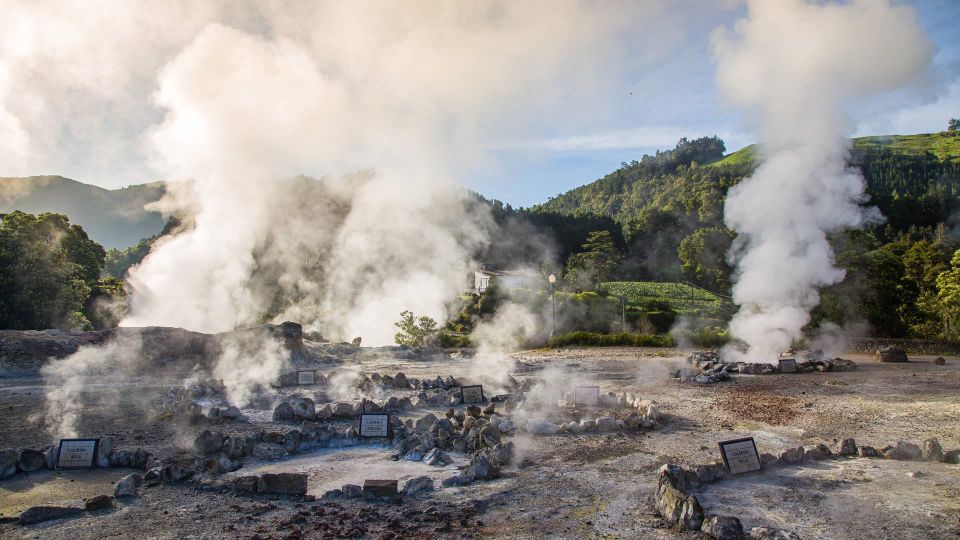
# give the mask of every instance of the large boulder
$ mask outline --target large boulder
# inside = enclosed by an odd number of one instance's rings
[[[201,456],[210,456],[220,451],[224,444],[225,439],[222,433],[214,431],[205,430],[198,435],[194,442],[193,448],[196,455]]]
[[[17,464],[17,469],[24,472],[33,472],[45,468],[47,463],[46,455],[41,451],[30,449],[23,449],[20,453],[20,458]]]
[[[423,476],[419,477],[413,478],[406,482],[402,491],[402,494],[406,496],[410,496],[426,492],[434,491],[435,488],[433,479],[427,476]]]
[[[287,421],[294,420],[295,416],[294,410],[291,404],[287,402],[283,402],[278,405],[275,409],[273,413],[273,421]]]
[[[260,476],[257,487],[257,493],[264,493],[283,494],[296,495],[305,495],[307,491],[307,482],[308,478],[307,474],[297,473],[268,473]]]
[[[136,497],[138,494],[138,489],[143,482],[143,476],[137,473],[132,473],[118,480],[114,492],[114,497],[118,498],[125,497]]]
[[[884,347],[878,348],[876,354],[876,361],[883,363],[904,363],[909,361],[906,353],[903,348],[895,345]]]
[[[16,473],[20,459],[20,452],[15,449],[4,449],[0,451],[0,479],[10,476]]]
[[[289,400],[289,403],[293,410],[294,415],[298,418],[302,418],[308,420],[313,420],[316,416],[315,405],[314,401],[308,398],[298,397],[294,397]]]
[[[729,516],[712,516],[704,519],[700,530],[711,538],[719,540],[744,540],[744,531],[741,523],[738,518]]]

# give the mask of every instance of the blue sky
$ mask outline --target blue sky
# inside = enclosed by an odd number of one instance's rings
[[[642,72],[626,73],[620,86],[622,93],[608,101],[606,114],[597,116],[594,123],[581,123],[576,131],[556,132],[547,131],[529,140],[491,142],[492,158],[488,166],[474,172],[465,182],[469,188],[516,206],[529,206],[599,178],[617,168],[621,162],[637,159],[644,154],[672,147],[679,138],[718,135],[725,140],[729,152],[753,142],[753,136],[742,124],[738,113],[723,104],[714,81],[716,67],[710,54],[710,35],[717,26],[730,25],[743,14],[743,6],[732,6],[700,18],[685,29],[682,48],[672,48],[659,65],[644,65]],[[856,127],[854,135],[895,134],[943,131],[949,118],[960,116],[960,0],[922,0],[907,3],[916,6],[921,23],[937,47],[932,78],[921,88],[878,99],[850,112]]]

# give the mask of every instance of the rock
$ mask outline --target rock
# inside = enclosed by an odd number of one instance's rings
[[[922,451],[922,456],[924,460],[943,461],[943,452],[941,446],[936,438],[931,438],[924,441]]]
[[[84,509],[87,511],[95,511],[113,507],[113,497],[106,495],[98,495],[96,496],[84,499]]]
[[[158,485],[161,481],[161,477],[162,467],[155,467],[148,470],[144,476],[144,485],[149,486]]]
[[[313,421],[316,417],[315,404],[310,398],[293,397],[288,402],[292,408],[295,417]]]
[[[435,415],[431,413],[429,413],[422,417],[415,422],[415,429],[420,432],[427,431],[433,426],[437,419]]]
[[[776,465],[778,462],[778,458],[772,454],[766,453],[759,453],[759,460],[762,468],[767,468]]]
[[[475,405],[470,405],[467,409],[467,415],[476,418],[480,418],[482,414],[482,411],[480,407]]]
[[[328,419],[333,417],[333,410],[330,404],[325,404],[322,408],[316,411],[315,418],[320,419]]]
[[[221,452],[232,460],[238,460],[244,457],[246,453],[246,440],[238,437],[231,437],[226,439],[221,448]]]
[[[296,453],[299,448],[301,439],[301,434],[299,430],[292,430],[284,434],[283,442],[281,443],[284,449],[288,453]]]
[[[375,497],[394,497],[398,495],[398,480],[374,480],[365,480],[362,490],[364,494],[369,494]]]
[[[513,460],[514,452],[514,444],[511,440],[507,442],[498,444],[490,451],[490,456],[495,465],[499,468],[508,465]]]
[[[816,448],[820,450],[823,454],[825,458],[829,458],[833,456],[832,452],[828,446],[825,444],[821,443],[819,444],[818,444]]]
[[[223,446],[225,440],[222,433],[213,431],[205,430],[198,435],[193,444],[194,453],[199,456],[210,456],[220,451]]]
[[[308,475],[300,473],[265,473],[259,477],[257,488],[258,493],[286,494],[293,495],[305,495],[307,490],[307,485]]]
[[[46,448],[43,450],[46,460],[46,467],[52,470],[57,468],[57,466],[59,455],[59,445],[54,445]],[[0,478],[3,478],[2,469],[2,464],[0,464]],[[2,463],[2,457],[0,457],[0,463]]]
[[[467,469],[463,473],[475,480],[486,480],[496,478],[499,474],[499,468],[491,461],[486,453],[480,453],[473,457]]]
[[[552,435],[557,433],[558,429],[557,425],[545,419],[539,418],[527,420],[526,429],[527,431],[535,435]]]
[[[96,465],[99,467],[106,468],[110,466],[109,457],[113,450],[114,441],[113,437],[105,436],[100,439],[97,445],[97,450]]]
[[[222,452],[213,457],[216,465],[216,473],[224,473],[236,471],[242,467],[243,463],[241,459],[233,459],[224,453]]]
[[[233,490],[248,493],[256,493],[257,491],[259,481],[259,477],[250,475],[246,476],[241,476],[233,479],[229,485]]]
[[[842,440],[838,449],[837,454],[841,456],[854,456],[858,454],[857,446],[853,438],[847,438]]]
[[[779,463],[783,465],[790,465],[802,462],[805,456],[805,449],[801,446],[799,446],[794,448],[788,449],[781,452],[778,458]]]
[[[828,457],[822,450],[819,446],[817,447],[806,450],[803,459],[813,461],[826,459]]]
[[[904,456],[900,459],[913,460],[919,459],[923,455],[920,447],[914,444],[902,441],[898,441],[896,447],[899,452]]]
[[[353,418],[354,408],[352,404],[344,402],[337,402],[333,409],[333,417],[340,418]]]
[[[607,416],[605,417],[601,417],[596,420],[596,425],[598,432],[607,432],[616,431],[619,427],[619,421],[612,417]]]
[[[747,536],[751,540],[800,540],[800,536],[791,531],[765,527],[753,527]]]
[[[882,347],[877,350],[876,355],[876,361],[883,363],[903,363],[909,361],[907,356],[903,348],[895,345],[892,346]]]
[[[926,476],[922,471],[914,471],[909,473],[908,472],[908,476],[912,478],[918,478]]]
[[[77,516],[83,512],[83,508],[75,507],[43,506],[36,506],[28,509],[20,514],[18,522],[22,525],[33,524],[51,520]]]
[[[941,356],[934,359],[934,364],[937,365],[944,365],[947,363],[946,362],[945,358]]]
[[[703,520],[701,531],[710,537],[719,540],[744,540],[744,531],[741,523],[738,518],[730,516],[711,516]]]
[[[20,457],[16,465],[17,469],[24,472],[33,472],[45,468],[47,463],[47,459],[43,452],[31,449],[24,449],[20,451]]]
[[[293,407],[287,402],[283,402],[278,405],[275,409],[273,413],[273,421],[289,421],[294,420],[295,416]]]
[[[703,510],[695,496],[689,494],[680,516],[680,524],[683,529],[696,531],[701,528],[704,518]]]
[[[260,459],[278,459],[287,454],[282,444],[267,442],[261,442],[255,445],[252,452],[253,456]]]
[[[114,492],[114,497],[118,498],[125,497],[136,497],[138,494],[138,488],[143,482],[143,476],[137,473],[132,473],[118,480]]]
[[[418,449],[412,449],[407,452],[402,458],[407,461],[418,462],[423,460],[424,456],[423,452]]]
[[[423,461],[425,464],[433,466],[444,466],[450,464],[452,460],[449,455],[438,448],[433,448],[424,456]]]
[[[211,407],[207,413],[207,417],[210,419],[218,419],[220,418],[220,414],[221,412],[219,407]]]
[[[504,421],[499,423],[498,430],[503,434],[507,434],[512,433],[515,429],[515,425],[513,421],[509,420]]]
[[[412,478],[406,482],[402,491],[403,495],[408,496],[416,495],[422,493],[434,491],[434,480],[427,476],[422,476],[420,477]]]
[[[874,447],[870,446],[864,446],[862,445],[858,447],[858,455],[861,457],[878,457],[878,451]]]
[[[196,474],[196,470],[178,463],[175,463],[164,466],[160,471],[160,481],[167,484],[183,482],[190,479]]]
[[[236,420],[242,418],[242,411],[238,407],[234,406],[230,406],[220,411],[220,417],[232,420]]]
[[[726,471],[722,464],[712,464],[708,465],[702,465],[697,467],[695,471],[699,482],[702,483],[709,483],[724,478]]]
[[[661,478],[658,484],[658,489],[656,501],[656,506],[661,515],[671,524],[679,524],[684,528],[692,530],[699,530],[703,519],[703,513],[698,501],[695,496],[686,494],[675,487],[672,483]],[[695,524],[697,529],[692,528]]]
[[[580,427],[582,432],[593,431],[596,426],[596,422],[593,420],[581,420]]]
[[[945,452],[944,454],[943,463],[956,464],[960,463],[960,449],[955,449]]]
[[[359,498],[362,494],[362,490],[361,486],[357,485],[350,484],[346,484],[342,486],[341,490],[343,497],[348,498]]]

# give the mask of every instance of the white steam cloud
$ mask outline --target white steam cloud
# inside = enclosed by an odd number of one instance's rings
[[[845,272],[835,267],[827,233],[858,227],[874,216],[858,206],[865,201],[863,176],[846,166],[850,126],[843,107],[849,100],[865,98],[903,86],[923,71],[931,61],[932,47],[910,7],[892,5],[886,0],[857,0],[844,4],[814,3],[802,0],[752,0],[747,18],[739,22],[732,32],[719,32],[714,39],[719,83],[726,96],[745,111],[758,128],[761,163],[754,175],[730,190],[725,207],[725,223],[739,235],[730,257],[737,266],[734,300],[741,308],[729,325],[732,334],[747,343],[746,360],[768,362],[802,335],[801,330],[810,320],[810,310],[820,302],[817,288],[842,281]]]

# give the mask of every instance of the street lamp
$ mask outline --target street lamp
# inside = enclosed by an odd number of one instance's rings
[[[548,282],[550,283],[551,287],[552,318],[550,336],[551,340],[554,336],[555,330],[556,313],[555,294],[555,284],[557,280],[556,275],[551,273],[548,278]]]

